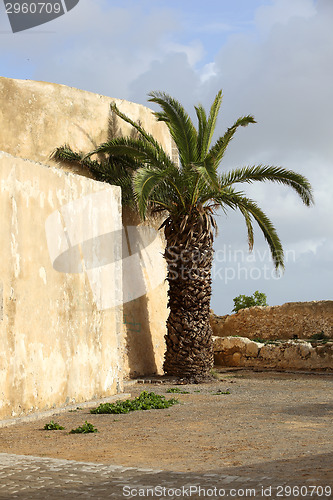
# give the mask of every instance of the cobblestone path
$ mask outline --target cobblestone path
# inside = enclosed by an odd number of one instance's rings
[[[107,465],[19,455],[0,454],[0,499],[33,499],[54,500],[83,498],[100,500],[111,498],[115,499],[136,498],[165,498],[169,499],[184,498],[198,499],[207,498],[269,498],[273,499],[294,498],[310,499],[323,498],[332,498],[329,488],[328,481],[324,478],[321,484],[308,474],[296,478],[291,467],[280,468],[277,463],[276,474],[271,475],[259,474],[260,469],[252,468],[240,475],[229,475],[219,471],[206,472],[201,474],[196,472],[169,472],[158,470]],[[294,488],[294,493],[290,494],[290,488]],[[326,462],[329,457],[325,456]]]

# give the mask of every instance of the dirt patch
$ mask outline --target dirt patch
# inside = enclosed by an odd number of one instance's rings
[[[52,419],[66,428],[56,432],[42,430],[50,418],[0,429],[0,452],[75,460],[135,467],[152,467],[157,469],[199,472],[236,467],[243,470],[270,463],[275,464],[286,461],[309,464],[303,472],[318,479],[318,475],[329,478],[332,465],[332,439],[331,425],[333,413],[333,376],[313,374],[259,373],[247,371],[220,373],[221,379],[205,384],[179,386],[181,390],[187,390],[190,394],[168,394],[167,389],[176,386],[169,383],[128,385],[125,390],[135,397],[145,390],[177,398],[180,404],[161,410],[137,411],[122,415],[93,415],[86,409],[55,415]],[[96,426],[99,432],[95,434],[69,434],[70,430],[83,424],[86,420]],[[216,393],[230,390],[230,394]]]

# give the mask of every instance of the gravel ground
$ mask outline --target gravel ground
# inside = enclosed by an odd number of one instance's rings
[[[333,410],[332,374],[314,374],[241,371],[219,372],[219,379],[206,384],[188,385],[178,385],[167,379],[158,379],[153,383],[128,383],[124,390],[137,397],[143,390],[177,398],[180,403],[163,410],[137,411],[122,415],[93,415],[85,408],[51,417],[66,429],[59,431],[46,431],[42,429],[51,418],[16,425],[0,429],[0,453],[38,456],[134,467],[148,467],[170,471],[192,473],[216,470],[230,471],[236,475],[255,473],[281,475],[295,479],[295,474],[302,480],[312,480],[322,484],[332,482],[333,474],[332,420]],[[94,434],[68,434],[71,429],[83,424],[86,420],[97,427],[99,432]],[[167,390],[176,387],[189,394],[168,394]]]

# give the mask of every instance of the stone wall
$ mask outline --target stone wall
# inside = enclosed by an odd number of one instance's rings
[[[51,152],[57,147],[68,143],[77,151],[89,152],[101,143],[107,141],[110,128],[110,103],[115,102],[121,111],[129,116],[134,120],[139,120],[142,124],[162,145],[171,155],[172,149],[170,136],[167,128],[164,123],[157,121],[149,108],[138,104],[81,90],[63,85],[27,80],[19,80],[0,77],[0,149],[12,155],[55,166],[50,157]],[[116,126],[119,130],[119,135],[128,135],[133,127],[116,117]],[[78,173],[82,174],[81,169]]]
[[[168,314],[167,303],[166,263],[163,257],[164,247],[164,235],[158,229],[162,221],[156,219],[151,219],[144,223],[140,222],[137,216],[127,210],[123,210],[123,220],[126,233],[124,237],[124,255],[128,250],[128,257],[123,258],[123,325],[125,333],[125,346],[124,373],[129,377],[135,377],[140,375],[163,374],[163,366],[165,347],[166,322]]]
[[[76,151],[89,152],[99,144],[107,140],[110,129],[110,103],[115,102],[121,111],[128,115],[134,120],[139,120],[146,129],[162,144],[166,151],[172,154],[171,138],[165,123],[157,122],[150,109],[134,103],[52,83],[0,78],[0,149],[13,155],[56,167],[57,169],[73,171],[81,175],[89,176],[89,172],[59,165],[50,160],[50,153],[58,146],[68,144]],[[126,231],[125,238],[130,231],[131,245],[127,247],[128,257],[123,266],[124,296],[119,298],[124,302],[124,314],[122,322],[125,346],[124,375],[129,376],[162,373],[162,366],[165,347],[164,336],[166,332],[165,321],[168,313],[167,304],[167,285],[164,280],[166,273],[163,252],[163,236],[157,233],[144,257],[142,249],[146,237],[144,233],[134,233],[132,227],[140,224],[133,214],[123,211],[123,219]],[[137,276],[137,272],[145,277],[145,289],[140,298],[131,293],[130,287],[133,276]],[[118,129],[118,135],[128,135],[131,130],[130,126],[116,116],[112,127]],[[156,221],[148,221],[150,225],[156,229]],[[137,271],[133,274],[134,263]]]
[[[123,370],[122,301],[117,298],[122,296],[122,271],[120,231],[122,222],[120,188],[112,186],[0,152],[0,230],[1,248],[0,271],[0,420],[45,409],[115,394],[122,390]],[[112,234],[112,245],[98,236]],[[102,255],[105,263],[97,262]]]
[[[333,301],[315,301],[311,302],[293,302],[278,306],[259,307],[258,306],[240,310],[238,313],[224,316],[211,315],[211,324],[214,336],[225,337],[235,335],[252,339],[254,338],[265,339],[291,339],[295,338],[304,339],[309,338],[313,335],[323,332],[327,337],[333,337]]]
[[[230,367],[238,367],[264,369],[293,370],[324,370],[333,371],[333,342],[322,343],[321,345],[314,345],[303,340],[291,340],[284,342],[273,344],[265,344],[253,341],[247,338],[237,337],[214,337],[214,347],[215,363],[217,366]]]

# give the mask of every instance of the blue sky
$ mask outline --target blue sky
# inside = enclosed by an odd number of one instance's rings
[[[260,234],[256,233],[255,250],[251,257],[247,252],[245,227],[242,218],[236,213],[218,216],[219,234],[215,243],[216,257],[213,272],[214,277],[212,307],[219,314],[230,313],[235,295],[252,293],[257,289],[266,293],[270,304],[281,304],[288,301],[332,299],[333,267],[333,171],[332,167],[333,151],[332,127],[333,105],[333,0],[167,0],[81,0],[75,8],[64,16],[33,30],[12,34],[2,3],[0,3],[0,75],[13,78],[41,80],[64,84],[118,98],[126,99],[146,105],[146,94],[152,90],[164,90],[179,99],[192,114],[193,106],[199,102],[208,107],[219,89],[223,89],[224,99],[216,132],[222,134],[240,115],[253,114],[258,123],[240,131],[229,147],[221,168],[230,168],[261,163],[284,166],[306,175],[312,184],[316,203],[313,208],[305,208],[293,193],[278,186],[265,184],[246,186],[246,192],[254,198],[274,222],[287,253],[286,271],[280,279],[276,280],[266,246]]]

